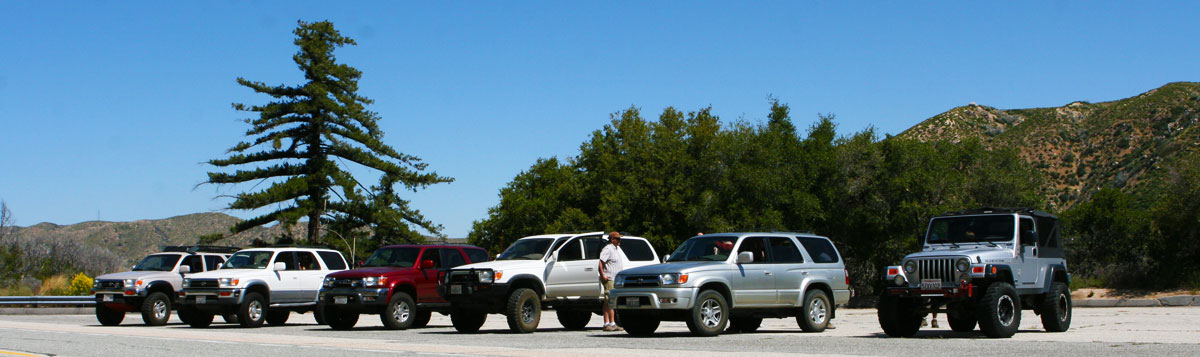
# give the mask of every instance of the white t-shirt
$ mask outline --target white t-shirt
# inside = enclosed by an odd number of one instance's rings
[[[604,278],[608,280],[614,279],[615,275],[621,271],[627,259],[623,251],[618,247],[610,243],[605,245],[600,253],[599,258],[600,262],[604,265]]]

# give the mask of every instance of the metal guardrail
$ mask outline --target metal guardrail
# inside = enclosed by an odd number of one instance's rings
[[[30,306],[34,307],[55,306],[95,306],[95,297],[90,295],[88,296],[0,296],[0,306]]]

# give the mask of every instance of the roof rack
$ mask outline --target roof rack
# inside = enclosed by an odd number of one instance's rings
[[[981,208],[965,210],[946,212],[937,216],[951,216],[975,214],[1004,213],[1023,213],[1041,217],[1058,218],[1050,213],[1030,208],[1015,208],[993,207],[981,207]]]
[[[198,252],[215,253],[233,253],[242,250],[243,248],[231,246],[200,245],[192,245],[190,246],[167,246],[162,250],[165,252],[181,252],[194,253]]]

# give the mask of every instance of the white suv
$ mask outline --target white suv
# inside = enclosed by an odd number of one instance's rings
[[[260,327],[264,321],[272,325],[284,325],[291,312],[317,311],[317,295],[322,286],[325,275],[335,271],[346,270],[347,264],[340,252],[328,249],[290,248],[258,248],[242,250],[232,255],[219,270],[191,275],[183,280],[183,290],[179,292],[180,318],[193,327],[205,327],[211,324],[214,315],[236,314],[238,323],[244,327]]]
[[[585,328],[593,313],[599,313],[605,300],[599,278],[598,259],[601,250],[607,242],[602,231],[579,234],[556,234],[532,236],[517,240],[494,261],[460,266],[448,272],[441,294],[451,303],[451,318],[453,326],[460,332],[475,332],[482,326],[488,314],[503,314],[507,316],[510,329],[522,333],[533,332],[539,325],[542,307],[556,310],[557,317],[565,328],[576,330]],[[660,263],[653,248],[645,238],[624,236],[620,246],[629,260],[624,268],[628,269]]]
[[[152,254],[146,257],[129,271],[98,276],[94,281],[92,292],[95,296],[96,302],[95,314],[101,325],[110,326],[121,324],[127,312],[140,312],[144,323],[153,326],[162,326],[169,320],[174,304],[176,293],[180,288],[185,275],[192,272],[200,272],[216,270],[231,253],[235,252],[240,248],[216,246],[167,246],[162,253]]]

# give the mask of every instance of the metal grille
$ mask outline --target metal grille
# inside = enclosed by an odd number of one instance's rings
[[[333,283],[333,288],[357,288],[363,286],[362,279],[352,278],[347,279],[335,279]]]
[[[954,262],[954,258],[935,258],[931,259],[926,259],[918,260],[918,271],[920,279],[938,279],[945,283],[953,284],[957,281],[955,273]]]
[[[124,288],[123,280],[102,280],[98,283],[100,288]]]
[[[190,288],[217,288],[219,287],[217,279],[193,279],[190,283]]]
[[[449,274],[449,282],[454,283],[471,283],[478,282],[478,275],[473,271],[451,271]]]
[[[658,276],[654,275],[649,275],[647,276],[632,276],[626,277],[623,287],[659,287],[659,280]]]

